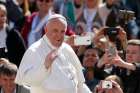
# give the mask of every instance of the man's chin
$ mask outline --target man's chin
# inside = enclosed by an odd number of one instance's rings
[[[56,46],[57,48],[61,46],[62,44],[63,43],[59,43],[55,44],[55,48]]]

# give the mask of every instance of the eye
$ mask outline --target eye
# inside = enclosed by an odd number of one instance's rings
[[[94,54],[92,54],[93,57],[98,57]]]
[[[3,81],[7,81],[7,79],[3,79]]]
[[[65,30],[62,30],[61,33],[65,33]]]
[[[52,29],[53,33],[57,33],[58,31],[58,29],[53,29],[53,31]]]

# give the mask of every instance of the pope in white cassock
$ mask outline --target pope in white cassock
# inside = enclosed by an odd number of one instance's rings
[[[54,14],[49,17],[48,16],[47,22],[44,29],[45,29],[45,35],[39,40],[30,46],[24,55],[19,68],[15,81],[18,84],[23,85],[27,85],[31,87],[31,93],[91,93],[91,92],[88,87],[84,84],[85,81],[82,70],[83,69],[78,58],[71,47],[67,44],[63,42],[65,33],[67,27],[67,23],[65,18],[61,15],[57,14]]]

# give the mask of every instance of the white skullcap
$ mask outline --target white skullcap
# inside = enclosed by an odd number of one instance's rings
[[[47,19],[46,27],[47,25],[50,21],[54,19],[59,19],[67,28],[67,22],[65,17],[60,14],[53,14],[49,15],[49,17]]]

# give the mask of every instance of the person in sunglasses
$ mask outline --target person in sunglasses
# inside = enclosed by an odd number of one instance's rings
[[[25,24],[24,24],[22,29],[21,32],[22,35],[26,43],[27,48],[28,47],[33,43],[39,39],[43,36],[45,32],[44,32],[43,28],[45,21],[42,21],[48,17],[49,14],[50,16],[53,12],[53,0],[37,0],[35,1],[38,9],[38,11],[34,12],[29,16],[27,16],[25,20]]]

